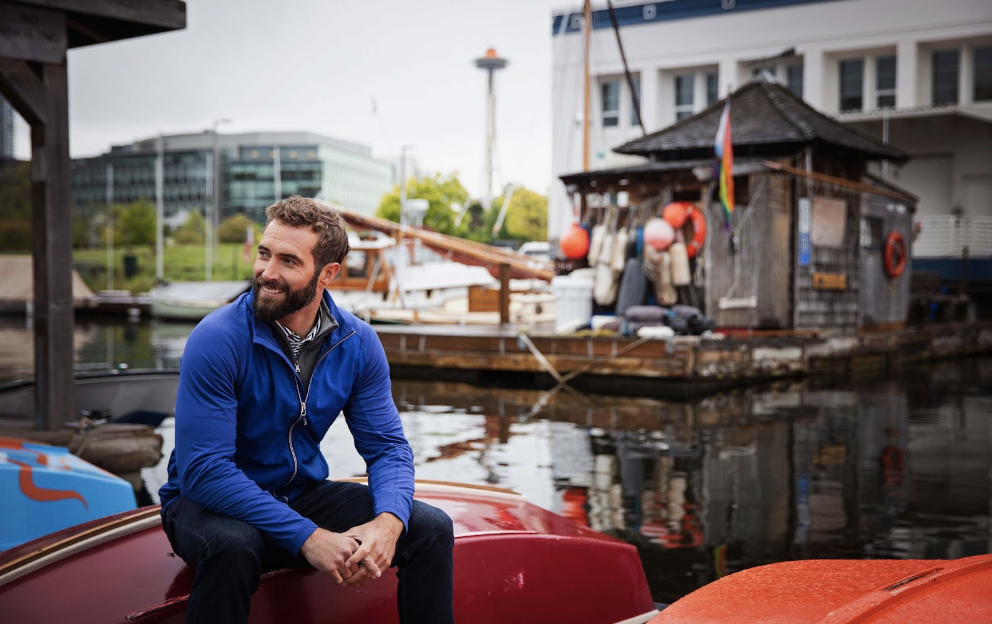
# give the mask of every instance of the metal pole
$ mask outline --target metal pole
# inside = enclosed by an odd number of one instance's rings
[[[156,279],[158,283],[164,281],[164,246],[163,233],[164,211],[164,139],[161,132],[158,137],[157,148],[157,153],[155,173],[156,195]]]
[[[274,147],[274,188],[275,202],[282,200],[281,181],[281,157],[280,148],[278,145]]]
[[[205,203],[205,242],[206,264],[206,279],[210,281],[211,271],[211,250],[210,239],[211,229],[210,222],[212,207],[214,203],[214,154],[212,151],[207,153],[207,200]]]
[[[589,171],[589,130],[590,122],[589,118],[590,108],[590,47],[591,41],[592,19],[591,4],[590,0],[585,0],[583,10],[583,25],[585,32],[584,67],[583,100],[583,152],[582,171]]]
[[[488,73],[487,119],[486,157],[487,186],[486,187],[486,199],[491,201],[492,195],[493,171],[493,154],[495,134],[495,111],[494,70],[489,68]]]
[[[213,246],[214,236],[214,220],[216,215],[219,202],[218,198],[217,169],[217,164],[218,160],[217,153],[217,128],[218,122],[214,121],[211,156],[211,174],[212,186],[211,201],[208,207],[209,212],[206,216],[205,223],[205,277],[206,281],[212,281]]]
[[[113,207],[113,165],[108,163],[106,168],[107,170],[106,193],[107,215],[106,231],[107,241],[107,290],[113,290],[114,284],[114,230]]]

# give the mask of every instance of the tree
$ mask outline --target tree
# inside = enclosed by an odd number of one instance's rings
[[[445,234],[458,235],[466,230],[465,226],[455,229],[454,222],[457,214],[452,208],[452,204],[463,205],[470,195],[461,184],[456,173],[444,177],[437,173],[431,177],[426,177],[420,180],[410,179],[407,183],[407,199],[425,199],[430,203],[423,221],[424,226]],[[377,216],[396,222],[400,222],[399,190],[397,186],[389,193],[383,196],[376,214]]]
[[[121,243],[125,245],[146,245],[153,246],[156,242],[156,210],[154,204],[148,200],[139,200],[130,204],[114,206],[115,228],[115,243]]]
[[[523,187],[517,187],[512,194],[511,201],[500,232],[497,238],[504,240],[513,240],[521,242],[545,240],[547,233],[547,211],[548,201],[546,196],[541,195]],[[494,201],[489,218],[489,235],[504,201],[506,201],[506,196],[501,196]]]
[[[175,243],[181,245],[205,244],[205,221],[202,214],[197,210],[193,210],[189,215],[183,225],[177,228],[173,236]]]
[[[31,194],[30,167],[28,162],[15,162],[11,164],[0,166],[0,248],[7,250],[28,250],[32,249],[31,224]]]
[[[252,227],[256,240],[262,227],[243,213],[238,213],[224,220],[218,227],[218,241],[225,243],[243,243],[246,238],[247,227]]]

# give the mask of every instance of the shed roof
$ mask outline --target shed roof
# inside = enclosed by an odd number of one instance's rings
[[[792,153],[806,145],[821,144],[860,152],[871,160],[890,160],[900,162],[908,160],[908,154],[899,148],[884,144],[817,111],[782,85],[765,81],[755,81],[744,86],[729,96],[731,103],[731,135],[735,156],[771,156]],[[614,152],[647,156],[659,160],[688,160],[696,158],[712,158],[716,133],[726,98],[694,115],[654,133],[614,148]]]

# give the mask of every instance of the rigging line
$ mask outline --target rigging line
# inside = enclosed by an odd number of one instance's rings
[[[572,109],[568,118],[567,147],[565,154],[565,159],[568,164],[568,168],[572,169],[571,163],[576,135],[575,122],[578,110],[581,105],[580,95],[582,90],[582,70],[577,71],[577,78],[574,82],[574,86],[571,95]],[[572,52],[578,52],[578,58],[577,63],[581,69],[581,57],[584,45],[581,38],[575,37],[576,45],[572,47]],[[581,127],[577,133],[581,135],[582,132]],[[581,161],[580,166],[575,168],[581,168]]]
[[[647,135],[643,122],[640,106],[640,100],[638,92],[635,88],[632,75],[627,61],[617,20],[614,8],[611,0],[607,0],[608,11],[616,38],[623,66],[627,84],[629,89],[637,120],[643,136]]]

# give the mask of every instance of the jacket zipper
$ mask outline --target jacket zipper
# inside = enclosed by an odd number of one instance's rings
[[[298,472],[298,461],[293,440],[293,433],[296,426],[302,421],[305,427],[307,423],[306,403],[309,397],[310,388],[312,384],[313,375],[312,374],[307,386],[306,399],[300,393],[300,383],[296,384],[297,393],[300,406],[300,412],[297,418],[290,427],[288,433],[288,444],[291,454],[293,462],[293,472],[289,479],[282,487],[288,486],[295,478]],[[317,368],[324,359],[336,348],[342,343],[356,333],[353,329],[351,332],[342,338],[329,349],[315,364],[313,373],[316,374]],[[296,373],[300,372],[298,361],[296,364]]]

